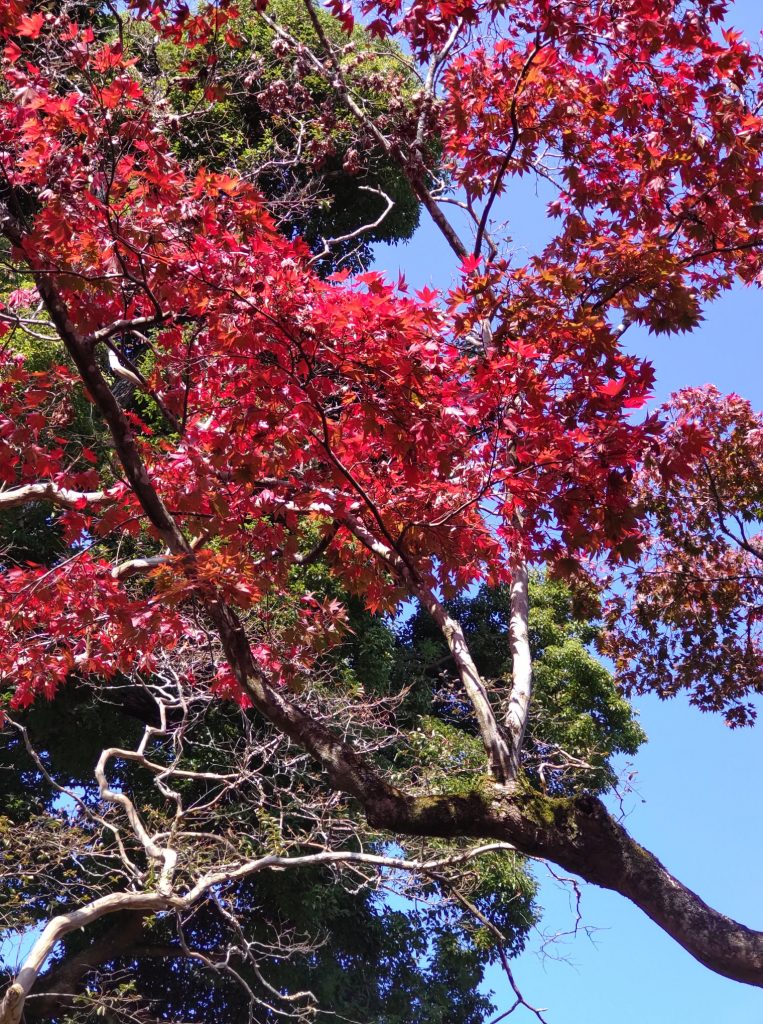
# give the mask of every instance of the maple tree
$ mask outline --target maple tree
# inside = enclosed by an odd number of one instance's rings
[[[739,503],[743,522],[756,517],[757,481],[728,467],[742,444],[758,444],[750,411],[695,394],[684,397],[691,411],[674,430],[658,416],[635,417],[652,387],[652,368],[626,351],[623,334],[633,322],[667,333],[696,326],[702,304],[738,279],[752,284],[761,274],[761,59],[737,33],[723,28],[724,0],[519,0],[515,3],[368,2],[362,11],[371,36],[401,41],[423,86],[383,120],[353,76],[311,0],[304,1],[313,41],[299,40],[264,7],[259,16],[300,73],[317,76],[381,154],[395,163],[459,260],[460,281],[448,294],[409,293],[375,273],[318,277],[308,245],[280,234],[259,193],[235,170],[189,169],[172,153],[161,103],[141,83],[137,60],[107,28],[76,21],[76,10],[15,0],[0,11],[5,83],[0,103],[1,220],[7,266],[17,283],[0,312],[4,336],[0,388],[0,511],[43,502],[70,549],[55,565],[3,565],[0,669],[18,707],[55,693],[72,675],[102,679],[151,673],[189,645],[206,652],[212,678],[189,667],[189,682],[252,708],[321,766],[329,785],[359,805],[371,826],[401,836],[497,840],[624,894],[710,968],[761,985],[762,936],[710,909],[635,842],[590,792],[549,797],[522,768],[533,681],[527,617],[529,565],[573,575],[590,559],[614,572],[639,553],[650,515],[664,536],[666,564],[696,556],[676,521],[676,478],[694,503],[693,529],[727,537]],[[371,612],[388,612],[415,598],[440,630],[485,749],[485,779],[466,794],[399,784],[357,737],[351,702],[341,731],[310,711],[299,694],[347,626],[342,602],[306,591],[295,602],[293,569],[317,556]],[[52,921],[4,998],[0,1021],[17,1021],[49,949],[63,934],[119,909],[173,910],[201,898],[218,875],[187,885],[173,850],[137,829],[153,871],[136,891],[84,905]],[[206,103],[225,102],[224,83],[209,83],[223,51],[242,47],[233,4],[191,11],[182,4],[138,2],[135,13],[190,54],[184,73],[199,75]],[[508,587],[511,678],[487,682],[447,601],[480,582]],[[556,234],[539,254],[520,264],[494,232],[493,215],[511,179],[528,173],[551,182]],[[725,707],[756,686],[756,614],[738,611],[748,589],[704,592],[734,645],[749,626],[741,693],[726,679],[698,679],[691,650],[658,689],[690,684],[702,704]],[[100,453],[64,429],[78,388],[108,431]],[[60,360],[34,370],[11,344],[20,331],[57,335]],[[677,433],[699,418],[720,429],[725,445],[708,457],[705,434],[692,431],[678,458],[669,455]],[[622,670],[633,689],[653,684],[634,672],[627,635],[619,648]],[[137,387],[143,405],[120,403],[110,374]],[[356,14],[338,0],[329,9],[348,35]],[[737,521],[736,547],[756,559],[757,543]],[[634,620],[653,640],[662,608]],[[444,211],[455,202],[472,231],[460,232]],[[719,494],[715,520],[706,505],[715,487]]]

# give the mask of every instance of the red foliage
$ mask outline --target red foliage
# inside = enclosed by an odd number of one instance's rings
[[[657,417],[633,420],[652,384],[652,367],[625,352],[609,311],[664,331],[695,325],[700,304],[739,277],[752,282],[760,272],[763,125],[747,102],[759,87],[760,61],[734,33],[718,42],[712,28],[726,6],[718,0],[598,0],[572,5],[526,0],[511,5],[427,0],[402,11],[394,2],[365,5],[376,29],[399,35],[421,59],[441,47],[456,24],[482,23],[475,46],[456,45],[444,71],[445,91],[429,130],[442,136],[448,168],[469,204],[485,201],[479,236],[508,177],[532,171],[542,150],[557,162],[559,231],[544,251],[521,266],[478,250],[463,261],[461,284],[440,301],[430,292],[410,298],[376,274],[324,282],[311,270],[305,247],[280,236],[256,193],[239,177],[201,172],[191,179],[173,156],[149,101],[118,46],[97,41],[93,32],[16,2],[2,11],[5,86],[0,101],[0,161],[14,256],[26,273],[51,282],[68,322],[95,366],[103,364],[105,343],[119,350],[132,331],[152,332],[153,365],[146,385],[171,429],[157,435],[132,413],[128,432],[146,479],[185,536],[197,540],[193,553],[163,552],[163,535],[129,473],[115,486],[114,466],[83,471],[47,429],[69,370],[53,372],[44,401],[20,362],[4,363],[0,472],[6,488],[40,478],[72,490],[108,489],[107,500],[82,501],[63,514],[81,546],[61,568],[11,568],[3,573],[2,671],[18,685],[18,701],[52,689],[74,667],[101,674],[150,666],[152,651],[196,630],[197,600],[250,608],[264,597],[286,596],[304,524],[332,532],[326,556],[346,587],[380,610],[428,587],[448,595],[481,579],[506,579],[513,556],[542,562],[600,556],[617,563],[635,551],[641,531],[630,482],[662,429]],[[158,29],[190,46],[240,45],[228,28],[238,14],[230,3],[192,13],[183,4],[136,4]],[[161,564],[145,582],[87,554],[90,543],[136,533]],[[300,649],[254,651],[266,675],[279,678],[284,664],[305,661],[341,613],[335,609],[320,630],[304,628]],[[494,324],[493,343],[476,359],[464,339],[486,321]],[[348,7],[331,7],[349,31]]]
[[[624,592],[610,602],[605,650],[615,658],[618,677],[629,692],[653,691],[666,698],[686,689],[692,702],[703,709],[724,712],[729,726],[748,724],[756,716],[750,697],[763,691],[763,416],[737,395],[724,396],[712,387],[680,391],[667,406],[670,423],[659,446],[640,473],[637,488],[652,533],[639,561],[627,576]]]

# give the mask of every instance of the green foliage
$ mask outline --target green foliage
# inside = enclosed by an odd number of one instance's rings
[[[410,239],[419,222],[419,203],[403,173],[337,101],[335,93],[304,55],[295,54],[259,15],[251,2],[244,2],[235,25],[236,46],[218,45],[211,69],[205,53],[194,61],[183,47],[166,42],[155,45],[150,28],[143,22],[128,25],[128,46],[142,57],[138,70],[165,90],[170,104],[182,119],[182,130],[173,132],[176,153],[185,162],[223,171],[231,167],[253,179],[265,195],[284,233],[301,236],[316,253],[323,249],[323,239],[341,237],[377,220],[387,207],[384,192],[395,205],[379,226],[334,247],[325,268],[339,262],[356,269],[369,261],[372,243]],[[319,12],[322,32],[340,50],[342,71],[352,85],[353,97],[378,124],[400,125],[414,117],[413,95],[419,84],[409,70],[403,54],[390,42],[373,39],[357,27],[349,39],[334,18]],[[268,12],[299,43],[320,52],[323,48],[304,5],[298,0],[272,0]]]
[[[49,422],[42,431],[42,439],[48,441],[51,448],[66,444],[73,470],[87,471],[93,467],[80,453],[87,447],[103,465],[109,448],[102,423],[92,415],[92,408],[81,386],[73,386],[64,394],[51,394],[46,401]],[[59,525],[52,521],[50,505],[39,503],[5,510],[0,518],[0,560],[21,563],[33,561],[47,566],[65,554],[67,546]],[[70,364],[59,343],[51,337],[46,339],[37,329],[32,334],[19,324],[4,340],[4,345],[23,357],[29,372],[43,374],[57,364]],[[0,271],[0,301],[17,289],[30,287],[30,279],[19,279]],[[34,310],[35,319],[46,322],[46,313]],[[20,309],[21,316],[32,315],[32,310]]]
[[[505,948],[508,955],[516,955],[524,948],[529,930],[537,921],[538,912],[535,902],[537,884],[528,872],[525,859],[517,855],[496,853],[487,855],[479,861],[479,870],[472,899],[480,911],[503,935],[507,940]],[[473,939],[476,948],[487,955],[491,961],[495,958],[497,947],[495,932],[483,925],[475,929]]]
[[[533,659],[534,691],[533,709],[528,727],[526,771],[535,784],[551,793],[568,794],[584,790],[600,793],[609,790],[617,779],[610,759],[617,754],[633,755],[646,738],[629,703],[618,693],[609,670],[590,652],[600,629],[598,623],[580,613],[566,584],[537,575],[531,580],[529,633]],[[452,663],[441,635],[429,616],[419,610],[401,631],[397,678],[413,685],[406,710],[413,721],[417,716],[434,716],[477,744],[471,710],[456,685]],[[495,681],[496,693],[506,692],[511,682],[511,660],[508,639],[510,597],[508,588],[484,588],[473,596],[451,602],[450,611],[461,623],[477,666],[484,676]]]
[[[417,782],[426,779],[430,787],[442,793],[452,795],[465,795],[471,792],[482,790],[489,782],[485,769],[484,748],[479,738],[448,722],[444,722],[433,715],[426,715],[419,718],[417,727],[408,732],[406,748],[399,754],[397,765],[415,769]]]

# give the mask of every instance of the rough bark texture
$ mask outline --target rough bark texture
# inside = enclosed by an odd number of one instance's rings
[[[487,691],[471,655],[460,623],[449,615],[438,601],[431,600],[424,602],[441,630],[457,668],[459,677],[472,704],[489,760],[491,772],[498,783],[506,784],[513,778],[518,759],[513,757],[513,752],[496,718],[490,703]]]
[[[615,821],[598,798],[583,796],[573,799],[548,798],[534,792],[508,794],[497,792],[495,796],[427,797],[369,802],[366,807],[370,823],[402,834],[448,837],[465,836],[496,839],[512,843],[519,851],[531,856],[546,859],[594,884],[615,891],[629,899],[700,962],[717,973],[763,988],[763,932],[755,931],[712,909],[696,894],[673,877],[655,856],[641,846]]]

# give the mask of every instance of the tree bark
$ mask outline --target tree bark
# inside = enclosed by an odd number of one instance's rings
[[[496,787],[494,795],[478,793],[468,796],[402,797],[398,800],[368,801],[366,811],[370,824],[401,834],[422,836],[490,838],[511,843],[520,853],[548,860],[589,882],[627,897],[701,963],[722,976],[763,988],[763,933],[744,926],[710,907],[695,893],[672,876],[654,855],[637,843],[609,813],[599,799],[586,795],[573,798],[550,798],[529,790],[507,794]]]
[[[511,766],[512,778],[516,777],[520,769],[520,759],[529,713],[532,694],[532,659],[529,637],[529,576],[526,561],[514,563],[510,596],[510,616],[509,635],[512,659],[512,684],[506,717],[506,726],[511,739]]]
[[[28,1022],[51,1020],[58,1011],[71,1005],[73,999],[82,989],[82,982],[93,969],[107,962],[130,955],[139,947],[143,926],[144,914],[132,914],[116,921],[102,937],[91,946],[55,965],[53,969],[39,976],[34,989],[41,988],[39,994],[35,991],[35,998],[25,1003],[24,1016]]]

